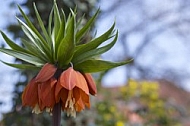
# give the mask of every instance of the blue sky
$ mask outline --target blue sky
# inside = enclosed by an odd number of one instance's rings
[[[189,60],[190,62],[189,53],[190,55],[189,46],[189,35],[185,35],[190,31],[187,30],[188,26],[184,23],[182,23],[175,27],[169,28],[163,32],[152,39],[150,44],[146,46],[146,47],[136,59],[134,53],[138,48],[142,41],[144,36],[147,35],[156,29],[162,27],[166,24],[174,22],[179,22],[185,18],[188,18],[189,13],[188,6],[184,10],[178,11],[181,5],[181,0],[165,0],[161,3],[157,1],[147,0],[142,1],[144,2],[137,1],[133,1],[126,2],[122,0],[119,2],[116,0],[110,0],[109,3],[105,0],[101,0],[101,2],[99,5],[102,10],[103,15],[101,19],[98,20],[96,26],[100,34],[111,26],[112,22],[116,19],[116,26],[119,31],[119,37],[118,41],[114,47],[108,52],[101,57],[110,60],[117,60],[125,58],[123,46],[121,43],[126,41],[120,39],[121,35],[129,30],[141,21],[145,22],[141,28],[137,31],[129,32],[126,38],[125,38],[128,45],[128,51],[130,55],[134,56],[136,63],[145,68],[150,68],[153,77],[157,77],[159,78],[164,77],[164,74],[169,70],[176,74],[183,78],[183,82],[180,83],[185,89],[190,90],[190,76],[187,74],[190,74],[190,69]],[[124,67],[122,67],[111,70],[111,74],[106,75],[102,82],[107,86],[112,86],[115,84],[125,84],[127,72]],[[156,20],[151,20],[151,16],[162,14],[163,11],[167,14]],[[134,70],[132,77],[139,80],[139,74]],[[179,36],[176,31],[179,30],[184,36]],[[111,12],[106,13],[110,7],[114,7]],[[182,74],[187,73],[185,78]],[[169,14],[166,13],[169,12]]]
[[[11,97],[12,99],[12,93],[14,86],[14,84],[18,78],[17,74],[15,74],[15,71],[16,69],[9,67],[0,62],[0,72],[1,78],[0,87],[0,102],[2,99],[4,103],[1,107],[0,105],[0,113],[10,111],[12,104]],[[16,20],[15,16],[17,11],[16,12],[15,8],[9,8],[9,3],[13,0],[7,0],[2,2],[1,1],[0,18],[0,30],[6,33],[11,39],[11,35],[7,33],[6,26],[7,24],[14,23]],[[0,60],[4,60],[8,62],[14,62],[14,59],[11,57],[4,54],[0,53]],[[0,38],[0,42],[3,43],[5,43],[1,35]],[[0,117],[1,119],[1,114]]]

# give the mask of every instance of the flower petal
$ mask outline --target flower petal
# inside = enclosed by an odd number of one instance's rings
[[[87,106],[89,108],[90,108],[90,104],[89,95],[88,96],[85,92],[81,91],[80,93],[82,100],[86,107]]]
[[[33,107],[33,109],[38,102],[38,85],[39,84],[35,83],[35,79],[32,79],[28,84],[24,90],[22,96],[22,105],[25,106],[27,105]]]
[[[38,98],[38,104],[39,102],[38,106],[42,112],[45,108],[45,103],[44,105],[41,98]],[[41,84],[39,85],[38,83],[38,97],[42,97],[40,93],[41,91]]]
[[[83,75],[85,78],[86,79],[89,90],[89,93],[92,95],[96,95],[97,94],[97,90],[95,82],[91,75],[92,74],[86,73],[83,74]]]
[[[85,109],[85,106],[83,102],[81,96],[75,105],[76,111],[79,112],[80,112],[80,111]]]
[[[80,92],[76,92],[79,94],[73,94],[75,95],[73,96],[76,97],[76,95],[78,96],[78,99],[76,99],[75,108],[77,112],[79,112],[84,109],[85,109],[85,107],[86,105],[89,109],[90,107],[89,95],[88,95],[83,91],[81,89],[77,90]]]
[[[35,79],[36,82],[44,82],[50,79],[55,73],[57,69],[54,65],[47,63],[42,67],[42,68],[37,75]]]
[[[80,72],[76,71],[73,72],[75,72],[76,82],[76,86],[82,90],[87,94],[89,95],[89,90],[87,84],[87,83],[84,77]]]
[[[69,90],[71,90],[75,87],[76,83],[76,78],[74,72],[75,72],[71,66],[70,68],[69,68],[61,74],[60,79],[59,77],[59,82],[61,86],[62,86],[66,89]]]
[[[63,103],[62,105],[65,104],[66,101],[68,96],[68,90],[64,88],[61,86],[59,80],[57,84],[56,83],[55,92],[55,97],[56,103],[60,102],[60,98]]]
[[[38,85],[38,90],[39,94],[38,92],[40,103],[39,101],[40,105],[40,108],[41,110],[45,108],[43,107],[53,108],[53,107],[55,103],[55,86],[52,87],[52,85],[55,85],[57,81],[56,79],[52,78],[47,81],[43,83],[39,84]]]
[[[68,97],[68,93],[69,91],[64,88],[62,88],[60,92],[60,95],[59,96],[61,100],[62,106],[62,110],[65,110],[65,104]]]
[[[76,102],[79,100],[80,96],[80,91],[81,89],[77,87],[76,86],[73,90],[73,96]]]

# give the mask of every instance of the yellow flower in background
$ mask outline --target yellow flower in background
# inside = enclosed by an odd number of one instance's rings
[[[125,126],[125,123],[122,121],[117,121],[115,126]]]
[[[159,84],[156,82],[151,82],[150,87],[152,90],[157,91],[159,88]]]
[[[112,107],[111,105],[109,109],[110,111],[112,113],[116,112],[116,107],[112,105]]]
[[[133,90],[133,89],[137,89],[139,85],[137,81],[130,79],[129,82],[129,88]]]

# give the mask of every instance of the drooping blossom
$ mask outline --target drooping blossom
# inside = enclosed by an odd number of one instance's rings
[[[70,67],[62,73],[57,83],[55,92],[56,102],[61,102],[62,104],[62,110],[65,110],[67,113],[67,115],[76,116],[76,112],[79,112],[85,108],[86,105],[89,109],[90,108],[89,93],[87,82],[84,77],[80,72],[76,71],[71,67]]]
[[[36,77],[32,79],[26,87],[24,91],[22,96],[23,106],[29,106],[33,108],[33,112],[38,114],[45,110],[48,112],[52,112],[53,108],[56,103],[61,103],[62,109],[62,110],[67,112],[67,115],[76,117],[76,112],[80,112],[80,111],[85,109],[85,106],[89,108],[90,108],[89,94],[95,95],[97,92],[94,80],[93,79],[90,74],[83,74],[78,71],[76,71],[71,67],[70,67],[64,71],[59,75],[57,79],[56,80],[55,76],[57,69],[54,65],[49,64],[45,64],[40,71]]]
[[[53,77],[57,69],[55,66],[47,63],[47,64],[44,65],[36,77],[31,80],[27,85],[24,91],[23,90],[22,98],[22,102],[23,106],[29,106],[33,108],[33,112],[37,114],[41,113],[45,108],[47,110],[45,111],[51,112],[55,104],[55,95],[54,97],[55,89],[55,85],[57,82],[57,80]]]

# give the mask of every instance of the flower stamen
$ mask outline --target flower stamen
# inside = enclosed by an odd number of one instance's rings
[[[32,111],[32,113],[34,113],[38,114],[42,112],[40,109],[38,104],[36,104]]]
[[[68,94],[68,95],[65,105],[66,111],[68,116],[71,115],[69,116],[74,116],[75,118],[76,114],[76,111],[74,106],[75,102],[75,98],[73,96],[73,92],[71,89]]]

